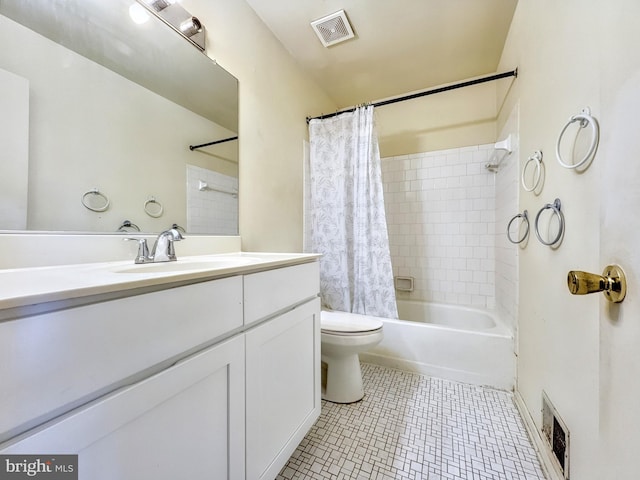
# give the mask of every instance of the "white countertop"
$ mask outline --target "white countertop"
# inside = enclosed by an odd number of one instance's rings
[[[254,272],[270,268],[282,267],[316,260],[320,256],[315,254],[264,253],[241,252],[224,254],[189,256],[179,257],[176,262],[153,263],[141,265],[134,264],[133,260],[30,268],[0,269],[0,310],[116,292],[125,292],[132,289],[208,279]]]

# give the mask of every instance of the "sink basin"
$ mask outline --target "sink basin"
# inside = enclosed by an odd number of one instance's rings
[[[112,270],[116,273],[140,274],[163,273],[177,273],[189,271],[212,270],[237,267],[253,263],[255,263],[258,259],[251,257],[234,256],[234,257],[211,258],[194,260],[180,260],[169,262],[138,264],[122,267]]]

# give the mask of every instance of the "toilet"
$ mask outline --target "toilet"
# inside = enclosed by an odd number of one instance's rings
[[[382,341],[383,337],[383,322],[378,318],[370,316],[337,311],[322,310],[320,315],[321,331],[322,387],[322,399],[336,403],[349,403],[356,402],[362,399],[364,395],[361,371],[358,354],[370,349]]]

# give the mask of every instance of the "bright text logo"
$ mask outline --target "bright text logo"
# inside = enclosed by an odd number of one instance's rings
[[[78,480],[78,455],[0,455],[0,480],[40,479],[45,480]]]

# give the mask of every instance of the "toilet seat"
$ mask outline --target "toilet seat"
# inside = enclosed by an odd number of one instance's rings
[[[374,317],[361,315],[346,315],[342,312],[326,311],[321,311],[321,329],[322,333],[341,336],[371,334],[382,330],[383,326],[383,322],[379,319]]]

